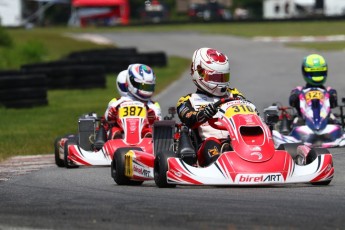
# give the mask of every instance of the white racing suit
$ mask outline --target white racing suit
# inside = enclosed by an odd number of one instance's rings
[[[111,100],[108,104],[108,107],[105,112],[104,117],[107,122],[111,127],[106,129],[108,132],[108,139],[112,139],[116,137],[117,134],[117,136],[121,136],[123,131],[116,122],[118,111],[119,105],[124,102],[134,101],[138,101],[137,99],[129,95],[126,95],[121,97],[117,99],[115,98]],[[148,127],[143,130],[142,137],[146,134],[151,133],[152,135],[152,124],[157,120],[162,120],[161,108],[158,102],[155,102],[150,100],[148,101],[140,101],[143,103],[147,106],[148,114],[149,127]]]

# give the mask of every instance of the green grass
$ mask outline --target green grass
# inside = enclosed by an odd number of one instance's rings
[[[316,36],[331,35],[345,34],[345,20],[340,20],[338,21],[313,21],[281,22],[263,22],[265,23],[257,22],[240,22],[218,23],[197,23],[189,24],[169,25],[164,25],[134,26],[123,27],[101,28],[71,29],[72,32],[124,32],[172,32],[170,31],[188,32],[197,31],[203,33],[210,33],[241,36],[245,37],[264,36],[299,36],[312,35]],[[63,29],[57,28],[56,31],[63,31]]]
[[[107,86],[103,89],[75,90],[49,90],[48,95],[49,105],[30,109],[12,109],[0,108],[0,112],[2,121],[0,124],[0,161],[10,156],[17,155],[21,155],[44,154],[53,152],[53,142],[57,136],[64,135],[68,133],[77,133],[78,117],[83,114],[90,112],[95,112],[99,115],[103,115],[110,100],[118,95],[116,91],[114,74],[107,77]],[[182,74],[189,65],[190,61],[185,59],[174,57],[169,57],[167,68],[153,68],[157,76],[157,88],[156,93],[158,93]]]
[[[44,61],[56,60],[67,55],[71,52],[80,50],[84,50],[97,48],[101,48],[114,47],[109,45],[101,45],[97,44],[87,41],[78,41],[70,38],[66,36],[64,36],[66,32],[71,30],[64,28],[49,28],[45,29],[39,28],[37,29],[26,30],[24,29],[12,29],[7,31],[12,38],[14,42],[17,46],[21,46],[25,44],[29,43],[33,41],[38,41],[42,44],[46,51],[46,55],[44,57]],[[18,63],[17,65],[18,67],[23,63]]]
[[[200,23],[192,24],[170,25],[135,26],[129,27],[118,27],[109,29],[103,28],[97,30],[93,28],[88,29],[89,32],[110,32],[108,31],[117,32],[136,32],[140,31],[151,32],[169,32],[173,31],[184,32],[190,32],[194,31],[202,33],[206,33],[231,35],[249,38],[257,36],[271,36],[275,37],[280,36],[316,36],[339,35],[345,35],[345,20],[333,21],[320,21],[316,20],[314,21],[309,21],[301,22],[303,21],[289,22],[267,22],[263,23],[247,22],[214,23]],[[321,44],[312,42],[307,43],[301,42],[291,44],[286,42],[286,46],[293,46],[299,48],[317,50],[341,50],[345,48],[345,42],[329,42]],[[83,30],[74,30],[74,32],[80,32]]]

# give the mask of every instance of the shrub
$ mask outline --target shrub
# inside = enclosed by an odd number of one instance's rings
[[[17,48],[19,56],[21,57],[22,64],[28,63],[39,62],[43,60],[45,55],[47,55],[47,51],[43,44],[41,42],[30,40],[32,41],[29,41],[23,45],[22,45]]]
[[[0,28],[0,46],[3,47],[12,47],[13,45],[13,41],[9,34],[1,27]]]

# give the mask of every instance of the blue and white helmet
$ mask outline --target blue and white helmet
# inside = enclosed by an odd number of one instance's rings
[[[156,81],[156,77],[151,67],[148,66],[143,64],[133,64],[128,67],[127,83],[128,87],[128,92],[132,95],[140,100],[144,101],[148,101],[152,96],[154,92],[155,88]]]
[[[125,70],[121,71],[118,75],[116,79],[116,84],[118,92],[120,95],[121,96],[126,96],[128,92],[128,91],[126,83],[127,78],[128,70]]]

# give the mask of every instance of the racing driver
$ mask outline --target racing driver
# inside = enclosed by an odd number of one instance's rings
[[[195,51],[192,58],[191,69],[191,73],[190,75],[197,88],[196,92],[181,97],[177,103],[177,112],[181,122],[193,130],[199,140],[200,145],[198,146],[197,155],[197,162],[201,167],[206,166],[215,161],[221,152],[229,150],[230,146],[227,140],[229,139],[227,131],[223,131],[212,128],[208,123],[208,119],[213,118],[217,112],[217,108],[215,108],[214,103],[222,98],[230,97],[236,99],[240,99],[245,100],[244,96],[235,88],[229,88],[230,68],[228,57],[218,50],[211,48],[200,48]]]
[[[104,116],[102,123],[104,128],[107,133],[107,139],[122,138],[123,129],[117,124],[117,117],[119,105],[124,102],[133,101],[139,101],[143,103],[147,106],[148,113],[149,126],[144,128],[142,134],[143,137],[152,137],[152,125],[154,121],[158,120],[162,120],[161,110],[159,103],[151,100],[151,98],[154,92],[156,83],[156,77],[152,68],[144,64],[131,64],[125,72],[121,72],[127,77],[125,83],[122,88],[118,88],[121,98],[114,98],[109,102],[106,110]],[[101,148],[101,143],[97,149]]]

